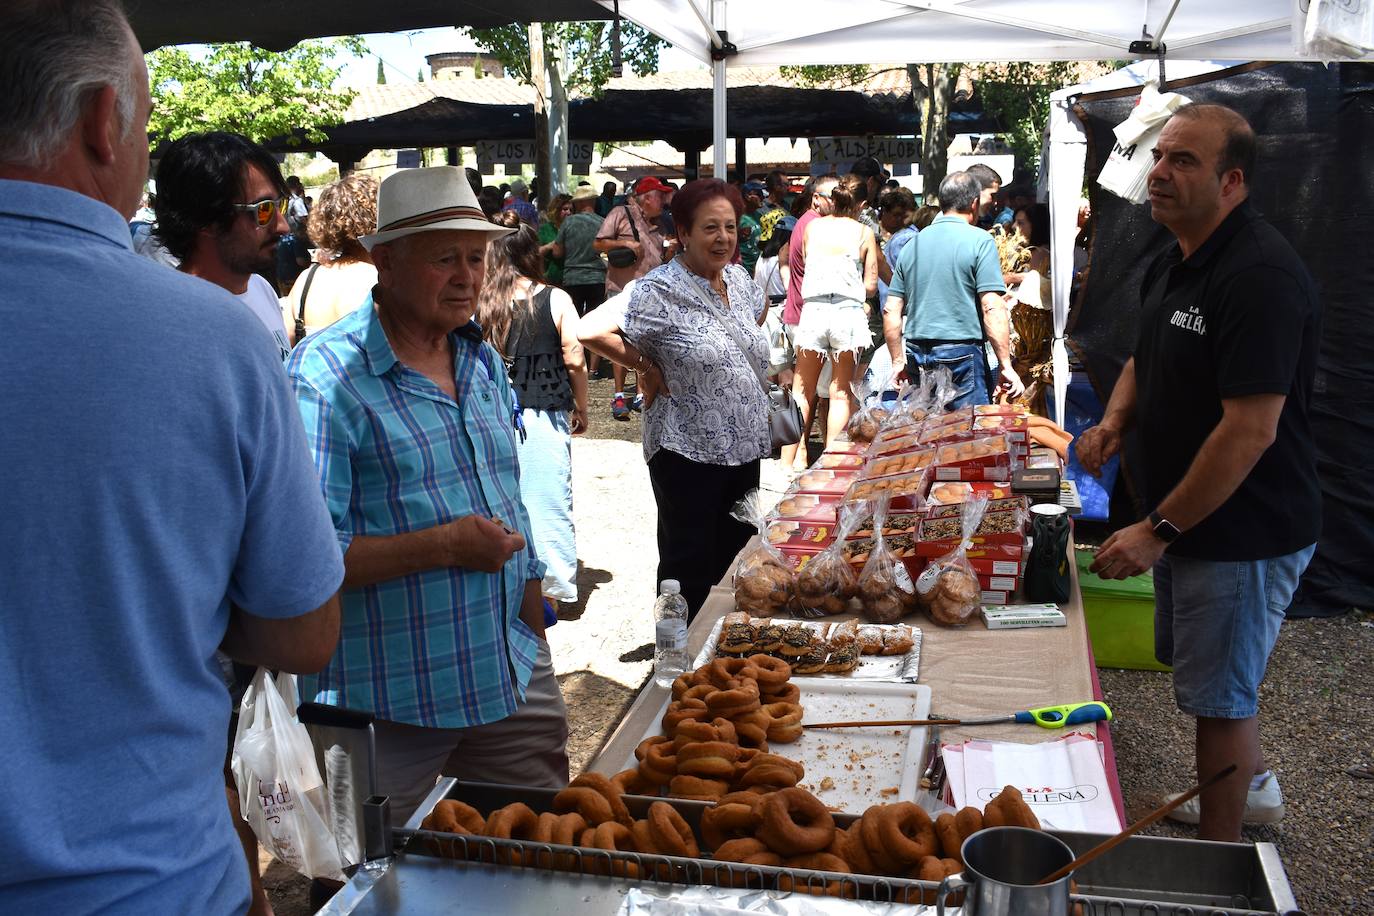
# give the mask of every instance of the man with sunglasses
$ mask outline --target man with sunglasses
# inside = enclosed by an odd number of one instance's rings
[[[235,295],[263,323],[277,343],[280,358],[284,361],[291,351],[283,314],[275,289],[267,277],[276,276],[278,244],[290,231],[286,217],[289,190],[271,153],[243,136],[222,131],[188,135],[170,144],[158,164],[154,207],[157,219],[156,235],[165,247],[181,261],[180,270],[218,285]]]

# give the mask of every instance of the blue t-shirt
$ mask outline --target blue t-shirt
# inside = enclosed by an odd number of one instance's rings
[[[995,242],[987,232],[971,225],[962,217],[942,213],[911,242],[904,246],[896,263],[889,293],[906,301],[904,337],[908,339],[947,341],[982,340],[983,332],[979,297],[986,292],[1004,293],[1005,289]],[[914,287],[914,295],[907,294]]]
[[[225,803],[223,772],[230,705],[214,656],[229,621],[229,601],[266,619],[293,617],[323,605],[343,580],[340,554],[276,347],[261,323],[228,292],[134,254],[127,224],[112,208],[69,190],[0,179],[0,327],[4,327],[4,395],[0,399],[0,463],[6,478],[0,505],[0,691],[0,782],[7,790],[6,824],[0,836],[0,902],[13,913],[243,913],[249,902],[247,867]]]

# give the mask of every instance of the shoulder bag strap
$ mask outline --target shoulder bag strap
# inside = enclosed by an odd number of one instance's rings
[[[634,218],[633,214],[627,203],[623,207],[634,239],[637,243],[640,242],[640,238]]]
[[[748,346],[736,323],[728,313],[722,312],[720,304],[710,301],[695,278],[688,277],[686,281],[698,299],[732,339],[742,354],[746,362],[755,372],[765,393],[769,391],[771,387],[765,370],[755,363]]]
[[[307,336],[304,320],[305,308],[309,290],[316,272],[320,265],[315,263],[309,268],[298,306],[298,312],[295,319],[295,339],[297,343]]]

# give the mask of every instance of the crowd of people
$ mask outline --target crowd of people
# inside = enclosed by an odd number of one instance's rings
[[[637,179],[622,198],[581,185],[539,213],[519,179],[503,203],[459,167],[403,169],[379,182],[353,175],[323,189],[312,207],[264,148],[234,133],[194,133],[166,146],[158,164],[151,222],[136,219],[148,172],[149,81],[137,40],[115,0],[21,0],[0,25],[0,274],[11,294],[0,305],[10,360],[0,407],[7,486],[0,552],[3,778],[18,805],[0,848],[0,895],[17,911],[266,911],[253,852],[226,769],[234,692],[256,666],[298,673],[301,699],[364,711],[375,717],[378,788],[401,825],[442,775],[536,786],[566,785],[568,723],[545,632],[558,603],[577,600],[570,438],[588,426],[588,348],[615,367],[614,417],[642,409],[644,454],[658,510],[659,579],[677,578],[694,615],[753,530],[730,515],[770,454],[768,381],[782,379],[833,440],[856,400],[849,383],[866,377],[873,392],[947,368],[958,382],[948,407],[1022,395],[1011,349],[1007,286],[1045,268],[1045,215],[1033,201],[999,202],[1000,177],[984,166],[950,174],[922,208],[871,159],[797,187],[781,172],[746,181]],[[1198,770],[1238,758],[1244,772],[1201,797],[1203,835],[1226,838],[1278,787],[1259,753],[1255,693],[1286,602],[1316,540],[1319,501],[1305,409],[1315,360],[1316,297],[1301,263],[1246,201],[1255,137],[1234,111],[1200,104],[1181,110],[1163,131],[1151,180],[1153,213],[1179,240],[1145,275],[1146,330],[1100,424],[1079,446],[1090,471],[1115,454],[1131,423],[1163,442],[1146,467],[1154,514],[1108,540],[1096,567],[1110,577],[1156,568],[1163,657],[1173,663],[1181,708],[1198,717]],[[270,284],[286,237],[308,238],[317,251],[280,300]],[[1026,264],[1004,269],[995,226],[1022,233]],[[140,221],[164,252],[139,255]],[[1218,302],[1203,301],[1216,276],[1229,285]],[[636,373],[637,398],[625,400],[625,372]],[[782,460],[804,466],[805,442]]]

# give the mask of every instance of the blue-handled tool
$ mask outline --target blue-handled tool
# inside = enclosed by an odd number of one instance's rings
[[[1093,701],[1089,702],[1042,707],[1010,714],[976,719],[958,719],[936,718],[917,720],[838,722],[824,723],[803,723],[804,728],[883,727],[894,726],[973,726],[1009,723],[1033,723],[1044,728],[1054,728],[1100,721],[1111,721],[1113,717],[1112,710],[1104,703]]]

